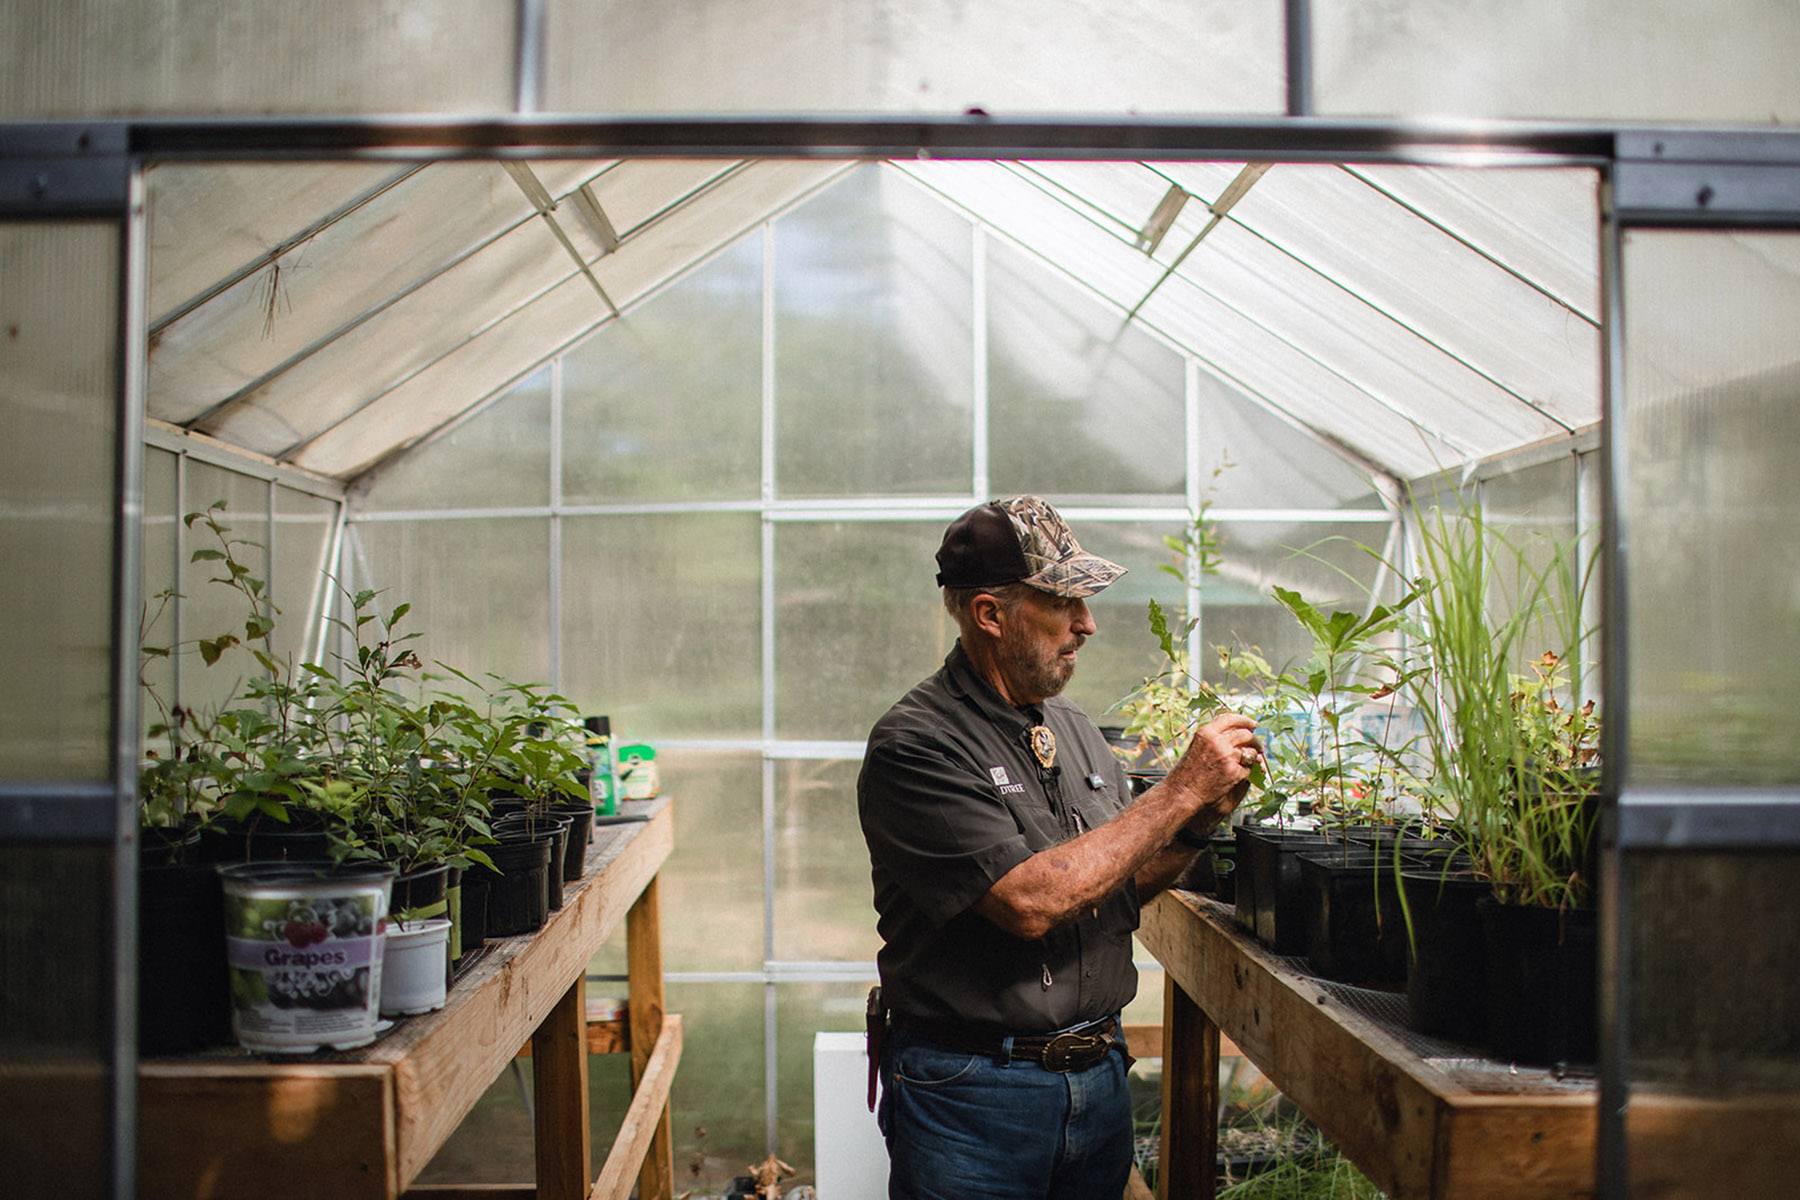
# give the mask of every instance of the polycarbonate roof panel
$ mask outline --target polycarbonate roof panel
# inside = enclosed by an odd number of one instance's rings
[[[497,392],[608,319],[609,314],[587,278],[573,274],[528,305],[512,313],[327,430],[294,457],[300,467],[347,479],[394,450],[425,436]],[[766,161],[730,169],[711,187],[680,186],[682,163],[625,163],[651,172],[663,167],[671,194],[682,198],[679,205],[626,236],[618,250],[593,264],[593,272],[618,305],[626,307],[777,212],[808,195],[848,167],[836,162]]]
[[[847,0],[599,0],[548,0],[546,110],[634,113],[779,112],[961,113],[975,106],[994,113],[1277,113],[1284,109],[1282,6],[1233,0],[1117,0],[1100,6],[1088,0],[912,0],[902,4]]]
[[[1267,328],[1296,331],[1321,362],[1417,419],[1421,426],[1483,455],[1556,434],[1562,427],[1330,279],[1238,225],[1226,221],[1215,229],[1178,272]]]
[[[240,438],[265,453],[284,456],[453,350],[577,273],[579,269],[546,222],[531,215],[506,234],[258,388],[208,431],[231,440]],[[570,190],[586,181],[599,205],[611,219],[624,247],[654,220],[738,168],[717,160],[632,160],[597,173],[540,163],[531,168],[547,189]],[[558,206],[558,223],[585,260],[598,259],[603,251],[569,202]]]
[[[335,216],[419,168],[382,163],[288,163],[274,169],[266,164],[163,164],[150,170],[148,227],[151,265],[147,308],[153,330],[179,308],[193,303],[265,263],[270,253],[317,222]]]
[[[1337,372],[1310,352],[1311,334],[1305,329],[1274,330],[1259,324],[1205,290],[1177,277],[1158,291],[1140,311],[1140,318],[1190,350],[1214,373],[1274,411],[1399,476],[1410,477],[1464,460],[1472,449],[1451,445],[1428,431],[1397,406]]]
[[[1466,364],[1573,428],[1598,418],[1599,340],[1597,326],[1338,167],[1283,164],[1270,169],[1231,210],[1230,217]]]
[[[150,350],[148,385],[153,415],[184,424],[259,381],[351,323],[533,216],[534,206],[498,163],[439,163],[414,174],[322,230],[275,261],[160,330]]]
[[[1690,122],[1800,123],[1800,7],[1791,0],[1659,0],[1520,0],[1475,4],[1465,0],[1318,0],[1313,5],[1315,110],[1322,115],[1462,116],[1537,119],[1611,119]]]
[[[1597,174],[1592,170],[1511,168],[1500,169],[1348,166],[1343,169],[1432,221],[1597,323],[1600,315]]]

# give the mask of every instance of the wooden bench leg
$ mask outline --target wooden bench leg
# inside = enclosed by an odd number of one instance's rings
[[[585,1015],[585,978],[578,978],[531,1036],[534,1073],[537,1200],[586,1200],[591,1183],[591,1162],[587,1046]]]
[[[653,878],[627,913],[628,1013],[632,1086],[634,1093],[641,1082],[663,1027],[665,1004],[660,931],[659,879]],[[673,1200],[674,1182],[670,1114],[667,1102],[662,1106],[650,1147],[639,1174],[638,1200]]]
[[[1163,1040],[1162,1121],[1158,1192],[1162,1200],[1212,1200],[1215,1194],[1218,1131],[1220,1031],[1169,975],[1165,977]]]

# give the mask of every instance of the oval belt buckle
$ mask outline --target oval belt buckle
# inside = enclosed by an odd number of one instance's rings
[[[1055,1035],[1046,1045],[1043,1052],[1043,1064],[1046,1069],[1061,1073],[1077,1069],[1084,1069],[1098,1059],[1090,1059],[1090,1053],[1096,1048],[1094,1035],[1065,1032]],[[1078,1067],[1077,1058],[1082,1060]]]

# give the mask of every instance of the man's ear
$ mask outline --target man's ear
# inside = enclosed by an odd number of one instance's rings
[[[996,639],[1003,635],[1005,612],[1004,607],[998,598],[988,593],[980,593],[970,602],[969,610],[974,626],[983,633]]]

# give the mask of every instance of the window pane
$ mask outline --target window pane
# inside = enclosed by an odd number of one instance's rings
[[[1367,551],[1382,554],[1390,527],[1387,523],[1332,523],[1224,522],[1220,528],[1223,561],[1218,574],[1202,577],[1202,639],[1208,651],[1203,657],[1203,679],[1214,685],[1226,683],[1211,646],[1256,647],[1276,668],[1303,663],[1313,646],[1310,638],[1288,611],[1273,600],[1270,590],[1277,585],[1297,591],[1316,605],[1359,611],[1367,609],[1377,570],[1376,560]],[[1391,587],[1382,591],[1388,599]]]
[[[875,931],[870,862],[865,850],[857,812],[856,783],[862,760],[784,761],[777,763],[775,953],[778,959],[794,961],[849,961],[873,963],[880,941]],[[784,1095],[784,1110],[792,1102]]]
[[[1327,447],[1325,443],[1261,406],[1225,380],[1203,369],[1198,376],[1200,453],[1199,478],[1201,496],[1220,508],[1381,508],[1370,475]]]
[[[762,238],[750,237],[597,334],[563,358],[563,501],[571,504],[688,499],[754,499],[760,494],[762,311]]]
[[[955,639],[955,627],[940,603],[934,556],[947,521],[788,523],[776,527],[776,684],[778,737],[798,739],[864,739],[879,716],[912,686],[939,668]]]
[[[1490,619],[1497,625],[1507,619],[1531,593],[1540,589],[1551,614],[1579,604],[1578,594],[1563,585],[1565,570],[1579,571],[1575,515],[1575,465],[1573,455],[1485,481],[1481,490],[1486,526],[1499,539],[1492,557],[1493,575],[1490,588]],[[1597,661],[1598,640],[1575,648],[1570,625],[1550,614],[1523,631],[1515,650],[1514,670],[1526,674],[1530,663],[1548,650],[1564,656],[1574,649],[1586,663]],[[1569,611],[1567,620],[1579,622],[1579,612]]]
[[[426,664],[442,660],[481,681],[489,671],[520,683],[548,681],[548,518],[364,522],[353,526],[356,579],[385,592],[380,601],[384,612],[405,601],[413,606],[400,628],[423,633],[415,647]]]
[[[968,493],[971,487],[972,299],[969,222],[887,170],[867,166],[775,225],[777,481],[782,496]]]
[[[273,580],[275,602],[281,611],[272,637],[279,661],[292,654],[294,663],[313,659],[317,641],[316,601],[322,604],[331,584],[325,574],[330,565],[325,561],[339,505],[333,501],[279,485],[276,489],[276,519]]]
[[[661,874],[664,965],[670,971],[759,970],[763,961],[763,864],[761,844],[761,757],[741,752],[664,749],[657,760],[664,792],[672,798],[676,825],[674,850]],[[620,740],[636,740],[631,729],[623,729]]]
[[[676,1193],[722,1194],[731,1180],[767,1154],[765,1122],[764,985],[734,983],[670,983],[666,990],[667,1009],[684,1015],[683,1069],[677,1072],[670,1101]]]
[[[116,363],[118,232],[112,225],[0,224],[0,261],[6,273],[0,309],[0,425],[8,434],[0,443],[0,562],[0,604],[7,615],[0,636],[0,719],[0,777],[11,779],[95,779],[110,776],[111,642],[115,496],[114,457],[118,386]]]
[[[1184,363],[1180,356],[1146,332],[1086,298],[1017,251],[990,240],[987,253],[989,321],[990,489],[997,495],[1035,492],[1068,502],[1105,503],[1109,497],[1159,495],[1178,499],[1185,495],[1185,446]]]
[[[218,538],[208,530],[204,521],[197,521],[185,531],[187,560],[182,565],[180,700],[183,706],[204,714],[219,711],[242,698],[245,681],[262,671],[245,646],[230,648],[208,667],[193,643],[231,633],[242,641],[250,608],[247,598],[223,581],[228,575],[217,560],[190,561],[197,550],[223,551]],[[225,501],[224,511],[213,514],[218,523],[229,530],[229,538],[254,544],[233,546],[233,553],[254,577],[268,580],[269,482],[191,459],[187,462],[185,504],[189,512],[204,512],[217,501]]]
[[[616,728],[648,737],[755,737],[761,734],[761,548],[759,518],[751,513],[570,517],[563,520],[562,639],[562,690],[589,712],[608,712]]]
[[[777,986],[777,1083],[778,1089],[777,1154],[798,1172],[785,1186],[791,1188],[816,1179],[814,1055],[815,1036],[819,1031],[863,1032],[867,992],[875,980],[872,967],[867,981],[790,984]],[[864,1107],[866,1097],[859,1086],[853,1101],[847,1095],[832,1096],[832,1101],[854,1105],[855,1120],[867,1120],[873,1126],[875,1118]]]
[[[433,441],[402,454],[377,471],[359,505],[364,511],[548,506],[550,498],[550,371],[545,367],[519,384],[512,392]]]
[[[1630,673],[1628,770],[1635,780],[1682,781],[1707,786],[1800,781],[1800,692],[1793,687],[1793,664],[1800,661],[1800,537],[1800,492],[1793,487],[1792,450],[1800,441],[1800,377],[1793,332],[1800,305],[1800,233],[1722,234],[1666,232],[1630,234],[1626,246],[1626,487],[1622,515],[1631,550],[1627,573]]]

